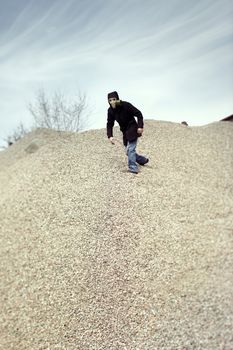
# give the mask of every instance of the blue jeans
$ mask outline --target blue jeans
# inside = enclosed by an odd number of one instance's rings
[[[137,139],[135,140],[130,142],[130,141],[127,142],[127,146],[125,146],[126,155],[128,156],[128,167],[130,171],[134,172],[138,172],[138,167],[137,163],[141,165],[144,165],[147,159],[147,158],[143,156],[136,153]]]

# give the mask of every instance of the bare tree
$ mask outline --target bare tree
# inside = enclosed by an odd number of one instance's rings
[[[35,122],[35,126],[45,128],[55,129],[59,131],[80,131],[84,129],[89,127],[89,123],[87,107],[87,99],[86,94],[79,93],[76,99],[69,100],[60,92],[55,92],[53,96],[50,98],[47,97],[43,89],[38,91],[35,104],[29,104],[29,110],[33,117]]]
[[[88,117],[90,114],[90,110],[87,105],[87,98],[86,94],[82,94],[79,92],[77,97],[72,99],[68,99],[60,92],[55,92],[52,97],[48,98],[42,88],[36,95],[36,99],[34,104],[30,103],[28,108],[34,119],[34,126],[28,131],[21,122],[17,128],[6,138],[4,140],[7,144],[8,147],[26,135],[30,131],[35,128],[45,128],[54,129],[60,131],[73,131],[77,132],[90,127],[90,121]],[[2,148],[6,148],[4,145]]]
[[[23,137],[31,130],[27,130],[24,126],[22,122],[20,122],[20,123],[16,129],[9,135],[8,134],[7,138],[3,139],[7,144],[7,146],[10,146]],[[3,148],[6,148],[4,145]]]

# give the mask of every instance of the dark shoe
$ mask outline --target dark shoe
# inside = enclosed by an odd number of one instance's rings
[[[149,162],[149,158],[147,158],[145,162],[145,163],[141,164],[139,164],[143,166]]]
[[[138,172],[137,171],[133,171],[129,170],[127,171],[134,174],[138,174]]]

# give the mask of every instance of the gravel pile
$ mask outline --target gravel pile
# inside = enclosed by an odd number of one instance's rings
[[[8,149],[0,153],[0,277],[0,349],[9,350],[150,350],[233,349],[233,253],[233,122],[221,122],[199,127],[192,127],[161,121],[145,120],[145,134],[139,139],[138,152],[150,158],[150,162],[136,175],[127,172],[127,160],[121,141],[121,134],[117,126],[113,132],[120,142],[112,146],[107,139],[105,129],[87,131],[79,134],[39,129],[29,134]]]

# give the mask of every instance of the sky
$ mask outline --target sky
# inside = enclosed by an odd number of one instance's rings
[[[186,121],[192,126],[203,125],[217,121],[233,113],[233,2],[229,0],[120,0],[116,1],[96,0],[0,0],[0,140],[6,137],[22,122],[28,128],[33,120],[27,105],[34,102],[39,89],[43,89],[49,97],[58,90],[68,97],[75,97],[79,90],[86,94],[91,111],[89,118],[93,129],[106,127],[107,114],[107,93],[115,90],[119,92],[120,99],[130,102],[142,112],[145,119],[163,120],[177,122]]]

